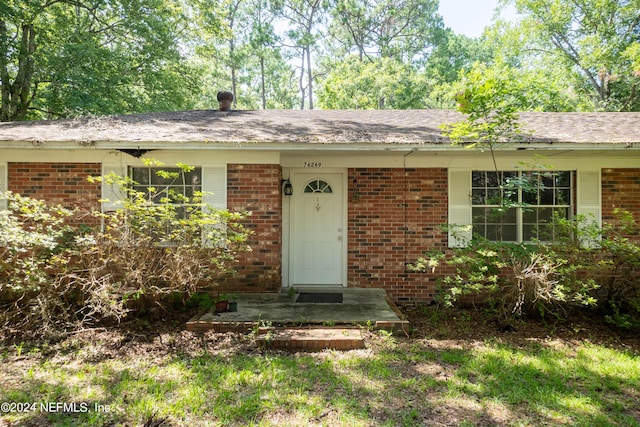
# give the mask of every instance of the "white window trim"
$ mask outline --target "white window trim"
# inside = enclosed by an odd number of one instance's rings
[[[205,205],[214,209],[227,209],[227,164],[200,164],[195,166],[201,168],[202,174],[202,182],[203,202]],[[102,212],[104,213],[115,210],[121,207],[121,203],[126,195],[114,188],[109,184],[102,182]],[[107,175],[113,172],[120,176],[127,176],[130,167],[146,167],[140,162],[135,161],[122,163],[103,163],[102,168],[102,176]],[[210,242],[203,239],[204,246],[211,246]]]
[[[449,227],[448,244],[450,248],[466,246],[470,242],[472,235],[472,209],[471,176],[473,168],[448,168],[448,223]],[[602,221],[601,190],[601,169],[582,169],[562,168],[562,170],[575,170],[574,192],[576,201],[575,210],[577,215],[584,215],[591,219],[596,225],[601,226]],[[584,244],[591,245],[590,241]]]
[[[567,170],[555,170],[536,171],[524,170],[500,170],[501,173],[514,172],[520,178],[522,173],[547,173],[566,172],[570,173],[570,182],[569,186],[570,194],[570,204],[547,205],[541,204],[542,205],[533,204],[526,206],[533,209],[543,208],[554,209],[560,208],[569,210],[568,219],[572,219],[574,215],[575,202],[575,192],[576,184],[575,171]],[[514,207],[515,211],[516,240],[501,240],[506,243],[531,243],[534,241],[524,239],[525,230],[524,213],[525,215],[524,204],[524,195],[522,190],[518,188],[518,201]],[[472,208],[486,208],[493,209],[500,207],[494,204],[474,204],[473,199],[473,192],[474,188],[472,182],[471,186],[472,192],[471,202]],[[487,170],[474,170],[471,171],[473,177],[473,172],[487,172],[492,173],[495,171]],[[485,189],[490,188],[485,186]]]
[[[193,165],[202,169],[202,192],[204,193],[203,200],[205,204],[217,209],[225,209],[227,206],[227,165],[200,164],[201,165]],[[118,208],[125,195],[119,192],[110,185],[103,182],[102,187],[102,199],[105,200],[102,204],[102,211],[107,212]],[[104,163],[102,166],[102,176],[107,175],[113,172],[114,173],[121,176],[127,176],[129,167],[146,167],[142,163],[136,162],[129,162],[127,163]]]

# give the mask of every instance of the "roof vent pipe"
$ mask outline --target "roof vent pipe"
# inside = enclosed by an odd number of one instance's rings
[[[222,111],[230,111],[231,109],[231,105],[234,98],[233,94],[231,92],[225,91],[221,91],[217,93],[217,99],[219,103],[219,110]]]

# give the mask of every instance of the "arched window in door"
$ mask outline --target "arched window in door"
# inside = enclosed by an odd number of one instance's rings
[[[321,193],[328,194],[333,192],[331,187],[326,181],[319,179],[314,179],[308,183],[304,189],[304,193]]]

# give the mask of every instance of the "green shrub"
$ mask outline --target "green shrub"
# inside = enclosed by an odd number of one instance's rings
[[[7,192],[0,195],[3,199],[7,200],[7,209],[0,211],[0,324],[5,331],[10,330],[34,329],[49,330],[62,318],[67,319],[72,318],[76,307],[67,303],[67,299],[72,298],[74,293],[53,279],[65,261],[63,254],[69,246],[73,230],[66,222],[74,215],[74,211],[58,206],[49,206],[42,201]]]
[[[133,181],[125,177],[110,175],[94,179],[117,187],[125,195],[116,210],[107,213],[93,212],[102,219],[103,227],[93,230],[70,226],[68,220],[74,212],[58,206],[51,207],[40,201],[8,193],[3,196],[8,199],[8,209],[0,213],[0,322],[7,331],[27,332],[42,334],[108,319],[118,320],[131,313],[152,313],[164,309],[177,300],[186,305],[191,294],[203,286],[215,286],[220,277],[230,272],[240,252],[248,250],[247,241],[248,232],[241,224],[248,214],[212,208],[203,203],[203,194],[196,194],[187,199],[161,189],[148,188],[146,192],[133,190]],[[173,174],[161,171],[169,181]]]
[[[428,252],[411,266],[416,271],[434,271],[444,264],[452,268],[453,273],[440,279],[439,301],[449,306],[463,300],[478,298],[500,307],[504,315],[519,315],[525,312],[560,315],[569,306],[597,306],[608,313],[606,319],[617,326],[629,328],[640,324],[640,225],[628,211],[614,211],[615,221],[599,227],[589,218],[580,215],[571,220],[554,217],[554,238],[552,242],[527,245],[495,242],[476,236],[466,247],[453,249],[448,252]]]
[[[455,249],[448,253],[433,254],[419,259],[412,267],[415,271],[425,271],[424,266],[430,265],[433,270],[443,263],[453,268],[454,273],[441,278],[438,299],[448,307],[462,300],[468,301],[478,298],[499,308],[504,316],[519,315],[525,312],[536,311],[544,315],[548,313],[559,314],[568,303],[593,304],[594,302],[590,294],[594,285],[591,281],[568,279],[566,261],[558,258],[545,246],[493,242],[483,238],[475,237],[467,247]]]

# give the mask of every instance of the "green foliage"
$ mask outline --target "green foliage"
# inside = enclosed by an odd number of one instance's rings
[[[545,245],[529,245],[494,242],[477,237],[467,247],[456,249],[451,253],[446,255],[441,253],[421,258],[411,267],[417,271],[426,271],[428,265],[432,272],[443,263],[451,267],[455,273],[445,276],[441,281],[441,289],[438,297],[445,306],[451,306],[461,300],[472,301],[477,297],[484,302],[494,305],[505,317],[527,313],[537,312],[543,315],[547,314],[560,315],[566,306],[578,304],[587,306],[596,303],[590,294],[596,285],[591,281],[580,280],[568,273],[576,266],[570,266],[567,260],[563,259]]]
[[[633,213],[617,209],[613,211],[615,220],[603,226],[602,239],[599,243],[604,256],[599,260],[598,267],[603,270],[602,293],[600,298],[608,304],[613,314],[628,313],[632,318],[632,323],[636,326],[640,324],[640,222],[634,218]]]
[[[494,304],[505,315],[519,315],[525,313],[533,313],[561,315],[567,307],[597,307],[609,313],[607,320],[618,326],[628,328],[640,324],[640,243],[637,238],[640,233],[640,225],[629,212],[615,211],[616,221],[599,226],[589,218],[580,215],[572,219],[554,218],[554,232],[553,241],[530,245],[494,242],[476,236],[466,247],[454,249],[449,252],[431,252],[420,258],[411,266],[413,270],[433,273],[444,265],[453,270],[453,274],[449,274],[440,280],[441,289],[438,297],[447,307],[461,301],[471,301],[476,298]]]
[[[331,71],[325,80],[318,95],[321,108],[330,109],[412,109],[423,108],[425,103],[423,99],[427,90],[426,82],[411,66],[405,65],[396,60],[388,58],[381,58],[374,61],[360,61],[356,56],[350,56],[332,66]]]
[[[111,114],[192,108],[194,95],[201,88],[195,71],[183,57],[195,29],[188,16],[190,9],[187,3],[171,0],[143,0],[139,1],[119,0],[110,2],[72,1],[67,0],[41,3],[27,0],[14,0],[0,10],[0,75],[2,95],[0,121],[66,117],[82,114]]]
[[[48,276],[46,269],[51,259],[64,249],[65,238],[72,229],[64,223],[72,215],[72,211],[59,206],[49,206],[39,200],[33,199],[9,192],[0,195],[1,198],[7,200],[8,209],[0,211],[0,292],[5,297],[13,295],[20,295],[24,290],[38,289],[42,286],[46,285]]]
[[[337,57],[343,57],[349,54],[356,54],[359,59],[373,61],[378,58],[389,58],[407,64],[422,64],[428,56],[428,52],[443,41],[444,25],[442,19],[437,12],[439,2],[432,0],[410,0],[406,1],[390,0],[367,0],[363,1],[345,0],[338,0],[330,11],[332,17],[330,33],[333,37],[332,42],[337,45],[334,51]]]
[[[71,212],[58,207],[49,207],[43,202],[7,193],[10,208],[0,213],[0,256],[0,324],[13,330],[44,334],[80,323],[90,324],[105,319],[119,319],[131,312],[152,314],[178,300],[184,304],[199,287],[215,285],[222,276],[230,272],[238,254],[249,249],[246,243],[248,233],[241,224],[246,214],[211,208],[203,203],[201,193],[187,198],[166,188],[147,188],[143,191],[134,189],[135,183],[130,178],[108,175],[94,180],[117,186],[126,196],[113,212],[94,212],[103,222],[102,229],[93,230],[67,225]],[[156,171],[168,183],[190,170],[189,166],[179,164],[177,169]]]
[[[457,109],[462,113],[467,115],[465,120],[457,123],[444,125],[443,130],[453,143],[462,143],[471,148],[478,145],[492,147],[497,143],[511,141],[520,134],[518,119],[518,113],[526,100],[523,93],[518,89],[516,71],[507,65],[488,67],[477,62],[471,70],[463,75],[457,97]]]
[[[73,229],[65,222],[72,217],[73,212],[60,206],[48,206],[44,202],[8,192],[1,195],[7,202],[7,209],[0,211],[0,327],[6,330],[37,329],[41,331],[50,331],[61,318],[66,322],[74,317],[77,307],[74,303],[76,296],[75,288],[65,283],[60,283],[53,279],[65,262],[63,253],[70,247]]]
[[[611,111],[637,111],[640,107],[640,98],[637,94],[637,75],[633,75],[637,68],[637,52],[638,16],[639,4],[637,0],[582,0],[576,1],[554,0],[549,1],[529,0],[514,0],[515,5],[518,11],[525,16],[523,26],[532,30],[529,46],[531,50],[545,53],[552,58],[560,58],[570,63],[576,80],[589,90],[590,96],[596,108]]]
[[[233,91],[237,109],[312,107],[318,101],[326,108],[453,108],[458,91],[463,102],[469,94],[462,87],[475,72],[504,75],[499,84],[507,84],[518,95],[518,111],[638,111],[640,104],[636,85],[640,70],[640,45],[637,39],[637,0],[547,0],[505,0],[501,4],[513,3],[523,19],[517,23],[497,22],[477,38],[468,38],[446,29],[435,0],[335,0],[239,0],[216,2],[201,0],[172,0],[56,1],[8,0],[0,5],[0,121],[60,118],[91,114],[113,114],[218,107],[214,97],[219,90]],[[335,86],[342,85],[347,89],[343,95]],[[351,54],[363,64],[352,63]]]
[[[199,310],[208,310],[215,306],[215,300],[210,294],[206,293],[192,293],[189,297],[185,306],[197,308]],[[177,295],[181,298],[183,295]]]

